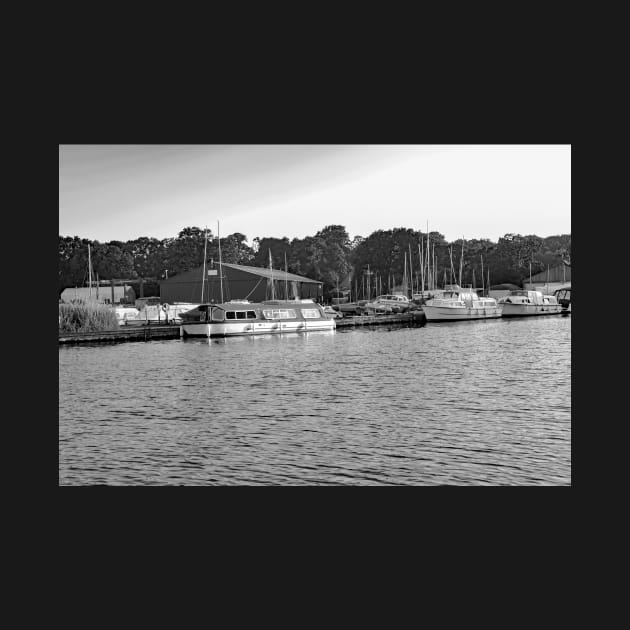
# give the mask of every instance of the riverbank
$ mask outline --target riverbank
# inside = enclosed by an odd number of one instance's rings
[[[96,343],[111,343],[131,341],[147,341],[159,339],[180,339],[180,325],[156,325],[150,324],[147,325],[121,326],[118,330],[108,331],[75,333],[59,332],[59,344]],[[384,315],[364,315],[344,318],[336,320],[336,328],[344,328],[362,326],[389,325],[414,325],[423,326],[426,322],[426,318],[421,310],[408,313]]]

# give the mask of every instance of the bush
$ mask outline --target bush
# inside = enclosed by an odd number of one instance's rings
[[[114,311],[111,307],[97,303],[87,303],[78,300],[67,304],[59,304],[59,332],[67,333],[70,332],[97,332],[109,330],[118,330],[119,327],[117,318]]]

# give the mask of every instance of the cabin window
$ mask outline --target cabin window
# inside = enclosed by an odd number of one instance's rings
[[[247,311],[247,319],[256,319],[256,315],[255,311]]]
[[[266,319],[270,319],[274,320],[279,319],[289,319],[296,318],[296,311],[293,309],[267,309],[263,310],[263,314]]]
[[[237,319],[246,319],[246,311],[237,311],[236,314]]]
[[[224,312],[220,309],[214,309],[212,313],[212,320],[215,321],[224,321]]]
[[[301,309],[302,316],[305,318],[320,318],[320,313],[318,309]]]
[[[231,320],[236,319],[236,313],[232,311],[228,311],[225,315],[226,319]]]

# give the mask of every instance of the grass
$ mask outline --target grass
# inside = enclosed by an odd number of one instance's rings
[[[75,300],[70,303],[59,304],[59,333],[77,332],[81,333],[86,332],[96,332],[112,330],[118,330],[119,326],[116,316],[112,308],[102,304],[96,303],[87,303],[79,300]]]

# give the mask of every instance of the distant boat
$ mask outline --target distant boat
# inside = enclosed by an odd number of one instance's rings
[[[448,321],[471,320],[501,317],[501,308],[495,298],[481,297],[471,288],[465,289],[457,285],[447,285],[441,296],[428,300],[422,307],[426,317],[427,321]]]
[[[182,321],[180,328],[182,337],[222,337],[332,330],[336,328],[335,320],[326,314],[323,307],[310,299],[299,299],[295,300],[271,300],[258,303],[253,303],[242,300],[216,304],[212,303],[201,304],[196,308],[180,314]]]
[[[379,295],[372,301],[365,304],[364,309],[378,313],[384,313],[388,312],[399,313],[407,311],[413,304],[405,295],[397,294],[388,294],[386,295]]]
[[[562,306],[558,302],[555,296],[545,295],[540,291],[520,290],[514,290],[507,296],[501,299],[503,317],[512,317],[546,315],[560,314],[562,310]]]
[[[562,308],[561,314],[567,314],[571,313],[571,285],[559,288],[554,291],[554,295]]]

